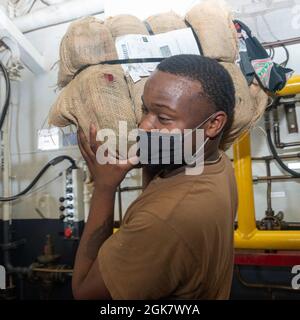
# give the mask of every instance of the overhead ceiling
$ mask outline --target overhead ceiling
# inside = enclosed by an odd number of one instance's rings
[[[232,8],[236,17],[246,23],[262,42],[266,42],[286,39],[300,36],[300,0],[227,0],[227,2]],[[146,1],[134,0],[105,0],[107,12],[109,13],[114,12],[118,13],[123,12],[134,14],[144,19],[146,14],[151,14],[161,12],[172,9],[183,15],[192,5],[202,0],[163,0],[165,1],[157,0]],[[32,11],[44,6],[41,0],[36,0]],[[27,4],[33,0],[10,0],[11,3]],[[0,5],[7,7],[9,0],[0,0]],[[59,0],[49,0],[50,4]],[[58,1],[62,2],[63,0]]]

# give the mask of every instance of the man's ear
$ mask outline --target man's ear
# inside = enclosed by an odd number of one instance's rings
[[[223,111],[219,111],[215,113],[215,114],[210,120],[207,125],[206,132],[207,137],[211,138],[212,139],[216,137],[221,133],[223,129],[226,124],[228,118],[226,113]]]

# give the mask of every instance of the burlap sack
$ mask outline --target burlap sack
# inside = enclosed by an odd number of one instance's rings
[[[113,39],[108,29],[101,20],[99,20],[93,17],[86,17],[88,18],[81,19],[74,22],[70,25],[60,44],[60,59],[58,77],[58,87],[62,88],[68,84],[72,79],[73,75],[83,66],[87,64],[93,64],[104,61],[117,59],[117,54]]]
[[[137,17],[130,15],[116,15],[105,20],[105,25],[110,31],[114,39],[115,38],[119,36],[130,34],[148,34],[147,28],[146,27]]]
[[[146,21],[150,27],[153,33],[156,34],[167,32],[180,29],[186,28],[187,26],[184,22],[182,18],[174,12],[170,10],[170,12],[154,15],[147,18]]]
[[[89,136],[89,128],[91,123],[95,124],[98,130],[107,128],[113,130],[118,137],[118,131],[119,121],[127,121],[128,131],[136,127],[136,122],[132,107],[132,103],[129,94],[128,89],[121,66],[115,65],[99,65],[92,66],[84,70],[73,79],[61,92],[56,102],[51,109],[49,116],[49,124],[60,127],[66,126],[73,123],[80,126],[88,138]]]
[[[139,80],[138,82],[134,83],[130,77],[131,76],[127,76],[126,78],[131,97],[132,101],[133,101],[135,117],[136,119],[136,123],[139,124],[142,118],[143,113],[142,108],[142,97],[144,89],[145,84],[148,78],[149,77],[144,77]]]
[[[114,38],[124,35],[131,34],[149,34],[145,26],[142,21],[135,17],[130,15],[119,15],[110,18],[105,21],[105,25],[109,28]],[[134,111],[136,118],[136,123],[140,122],[142,115],[142,104],[141,97],[143,93],[144,85],[148,78],[142,78],[138,82],[134,83],[130,76],[131,75],[126,75],[126,78],[129,90],[132,100],[134,107]]]
[[[232,63],[228,63],[222,62],[222,66],[228,71],[232,78],[234,84],[235,90],[235,101],[236,101],[233,120],[232,125],[224,132],[221,143],[220,148],[223,150],[227,150],[232,144],[244,131],[248,130],[251,126],[252,120],[255,114],[255,101],[251,94],[246,80],[238,66]]]
[[[251,122],[251,127],[255,126],[264,113],[268,103],[268,96],[261,87],[258,83],[256,79],[255,78],[253,82],[250,86],[250,93],[253,98],[254,98],[255,104],[255,112]]]
[[[185,19],[193,28],[200,42],[204,55],[213,58],[228,62],[235,62],[238,55],[238,41],[236,31],[232,21],[233,17],[225,2],[218,0],[206,0],[195,6],[186,14]]]

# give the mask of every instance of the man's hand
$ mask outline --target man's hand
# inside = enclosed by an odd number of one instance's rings
[[[92,124],[90,127],[90,141],[89,143],[82,129],[79,126],[77,137],[78,135],[78,145],[80,149],[81,153],[87,164],[95,185],[95,189],[103,190],[104,189],[115,190],[124,178],[128,171],[130,171],[134,166],[132,161],[126,160],[120,161],[116,164],[99,164],[97,160],[96,155],[97,151],[101,144],[101,143],[96,141],[97,131],[95,125]]]

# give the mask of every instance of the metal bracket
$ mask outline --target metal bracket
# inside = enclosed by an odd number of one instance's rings
[[[298,127],[296,109],[296,107],[294,103],[287,103],[289,104],[284,104],[284,106],[287,122],[288,131],[290,134],[293,133],[297,133],[299,132]]]

